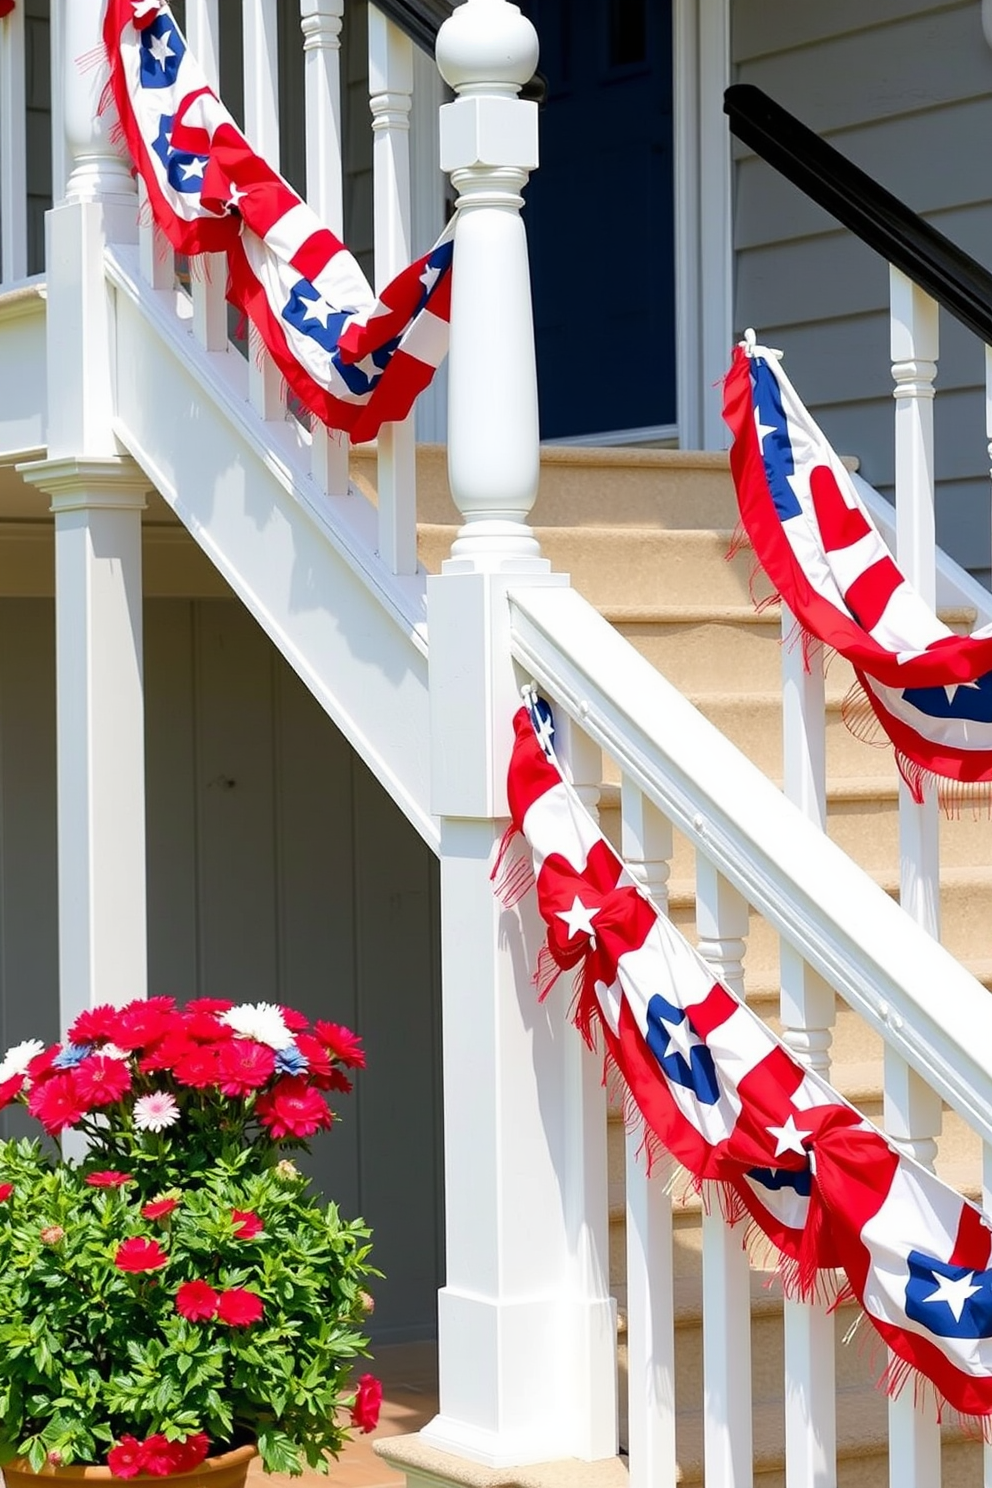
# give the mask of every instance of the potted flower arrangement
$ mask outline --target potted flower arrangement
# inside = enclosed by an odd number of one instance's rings
[[[256,1451],[266,1470],[298,1475],[306,1465],[325,1470],[353,1428],[373,1429],[382,1389],[371,1375],[352,1376],[365,1349],[369,1231],[308,1194],[308,1181],[285,1153],[333,1123],[328,1095],[351,1090],[350,1072],[366,1063],[360,1042],[348,1029],[269,1004],[241,1005],[201,997],[180,1009],[167,997],[84,1010],[59,1046],[31,1040],[8,1051],[0,1064],[0,1108],[20,1101],[53,1141],[0,1141],[0,1460],[9,1488],[18,1488],[21,1474],[67,1475],[87,1463],[86,1475],[130,1479],[172,1476],[225,1488],[228,1468],[243,1478]],[[85,1136],[85,1156],[76,1162],[62,1157],[61,1140],[67,1129]]]

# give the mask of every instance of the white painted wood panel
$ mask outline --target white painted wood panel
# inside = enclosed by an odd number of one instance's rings
[[[767,0],[734,0],[733,11],[735,61],[741,61],[849,33],[874,30],[913,15],[925,15],[960,7],[962,0],[873,0],[869,6],[862,0],[834,0],[828,5],[769,4]]]

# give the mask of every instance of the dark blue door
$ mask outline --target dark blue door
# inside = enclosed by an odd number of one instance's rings
[[[542,439],[675,423],[676,412],[673,217],[671,0],[519,0],[522,8],[537,28],[541,44],[540,68],[549,85],[540,125],[541,164],[525,192],[535,310]]]

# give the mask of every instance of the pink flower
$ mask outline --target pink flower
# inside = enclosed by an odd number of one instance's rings
[[[249,1211],[234,1210],[231,1215],[235,1226],[235,1236],[240,1239],[247,1240],[255,1238],[258,1234],[262,1233],[264,1228],[263,1223],[256,1213]]]
[[[139,1237],[133,1237],[121,1242],[114,1259],[114,1263],[120,1270],[131,1273],[141,1273],[159,1269],[167,1264],[168,1256],[161,1248],[157,1241]]]
[[[41,1123],[48,1134],[55,1136],[67,1127],[74,1127],[85,1114],[86,1108],[78,1094],[73,1070],[52,1075],[42,1083],[35,1083],[31,1090],[28,1101],[28,1109]]]
[[[262,1299],[254,1292],[240,1288],[231,1288],[220,1295],[217,1312],[218,1319],[231,1326],[248,1326],[262,1319],[264,1309]]]
[[[142,1218],[152,1221],[169,1216],[178,1206],[178,1200],[171,1198],[163,1198],[145,1204],[141,1210]]]
[[[317,1090],[310,1088],[303,1077],[286,1076],[280,1079],[272,1089],[258,1098],[255,1109],[259,1120],[277,1140],[288,1136],[304,1138],[331,1125],[332,1114]]]
[[[54,1246],[60,1243],[65,1237],[65,1231],[60,1225],[53,1225],[43,1228],[38,1235],[42,1243],[47,1246]]]
[[[170,1127],[180,1119],[180,1111],[176,1099],[172,1094],[162,1091],[154,1091],[137,1099],[134,1104],[133,1113],[134,1124],[137,1131],[158,1133]]]
[[[199,1279],[182,1283],[177,1290],[175,1300],[176,1311],[183,1317],[190,1321],[210,1320],[217,1315],[220,1296],[206,1281]]]
[[[122,1060],[108,1058],[100,1054],[93,1054],[82,1060],[73,1072],[79,1096],[87,1109],[113,1104],[131,1089],[131,1072]]]
[[[382,1399],[382,1383],[368,1372],[358,1380],[356,1397],[351,1409],[352,1420],[354,1425],[363,1432],[368,1433],[375,1429],[378,1422]]]
[[[61,1044],[55,1044],[32,1058],[27,1067],[27,1079],[34,1084],[41,1083],[51,1076],[53,1072],[52,1067],[55,1060],[63,1050]]]
[[[364,1068],[366,1064],[366,1057],[359,1037],[346,1027],[319,1019],[314,1026],[317,1036],[337,1060],[349,1067]]]
[[[175,1026],[174,999],[166,997],[146,999],[136,999],[120,1010],[112,1026],[111,1039],[114,1044],[125,1050],[146,1049],[163,1038]]]
[[[271,1078],[275,1068],[275,1052],[267,1045],[242,1038],[234,1038],[218,1046],[218,1075],[221,1091],[229,1097],[239,1097],[253,1093]]]
[[[126,1479],[136,1476],[143,1471],[146,1458],[144,1444],[138,1442],[134,1436],[124,1435],[113,1449],[108,1453],[107,1464],[113,1476]]]

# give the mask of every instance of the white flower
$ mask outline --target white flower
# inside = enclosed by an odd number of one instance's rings
[[[174,1124],[180,1117],[180,1112],[175,1098],[169,1092],[154,1092],[136,1099],[133,1110],[135,1127],[140,1131],[160,1132]]]
[[[0,1083],[10,1080],[17,1075],[25,1073],[30,1062],[46,1048],[45,1043],[36,1039],[29,1039],[15,1046],[7,1052],[0,1064]]]
[[[221,1015],[221,1020],[243,1037],[265,1044],[278,1051],[287,1047],[293,1040],[279,1007],[269,1003],[237,1005]]]
[[[128,1063],[132,1057],[132,1053],[117,1046],[112,1043],[106,1043],[99,1047],[95,1052],[106,1058],[121,1061]]]

